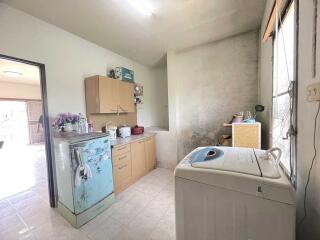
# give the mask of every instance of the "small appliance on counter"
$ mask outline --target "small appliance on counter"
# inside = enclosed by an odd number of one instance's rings
[[[57,178],[58,200],[58,212],[71,223],[74,227],[78,228],[89,221],[110,206],[115,200],[113,178],[110,140],[107,133],[88,133],[80,134],[67,132],[58,134],[54,138],[55,161]]]
[[[123,138],[130,137],[131,135],[131,127],[129,126],[121,126],[121,128],[120,126],[118,130],[119,134],[119,137]]]
[[[116,124],[115,126],[113,122],[107,122],[105,128],[105,132],[109,134],[110,141],[111,140],[116,140],[117,136],[117,128]]]
[[[132,128],[131,133],[132,131],[132,135],[139,135],[144,133],[144,127],[136,125],[136,126]]]

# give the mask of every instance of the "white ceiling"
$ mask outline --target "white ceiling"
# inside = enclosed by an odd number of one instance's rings
[[[26,0],[1,0],[5,3],[84,38],[103,47],[111,50],[119,54],[150,66],[158,63],[168,50],[180,50],[216,40],[258,28],[261,22],[265,5],[265,0],[135,0],[139,1],[146,1],[154,8],[154,14],[150,16],[140,15],[128,2],[128,0]]]
[[[0,82],[16,83],[25,84],[36,85],[40,85],[40,75],[39,68],[35,66],[18,62],[8,60],[0,58]],[[17,77],[12,77],[8,76],[3,72],[6,71],[10,71],[17,72],[21,73],[21,75]]]

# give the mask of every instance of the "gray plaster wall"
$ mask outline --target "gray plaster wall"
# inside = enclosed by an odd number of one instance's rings
[[[198,146],[214,145],[221,134],[230,132],[230,129],[223,128],[223,123],[231,120],[233,114],[240,111],[253,110],[258,100],[258,31],[246,33],[222,40],[182,51],[168,54],[169,107],[170,127],[172,131],[176,132],[178,157],[179,162],[185,155]]]
[[[262,133],[262,147],[266,149],[270,147],[271,143],[270,141],[271,135],[271,128],[270,130],[272,115],[272,85],[273,65],[272,61],[273,55],[273,44],[271,40],[268,41],[262,44],[261,40],[265,30],[266,25],[269,19],[269,15],[272,9],[274,1],[270,0],[266,2],[266,6],[264,15],[261,26],[259,42],[259,102],[265,106],[265,111],[258,115],[258,119],[261,123]]]
[[[153,113],[156,120],[156,126],[160,127],[164,129],[168,129],[169,127],[168,106],[168,89],[167,70],[167,66],[166,61],[163,65],[152,68],[154,73],[154,82],[155,80],[154,86],[155,90],[153,96],[154,105],[156,109],[157,110]]]
[[[147,127],[161,127],[167,129],[168,127],[168,97],[167,74],[167,68],[165,63],[163,65],[151,68],[144,67],[139,69],[135,70],[135,81],[143,86],[144,91],[142,99],[143,99],[143,104],[137,104],[137,124]]]
[[[303,215],[303,208],[304,188],[306,183],[308,171],[314,154],[313,147],[314,119],[317,108],[319,103],[311,103],[306,101],[306,87],[310,84],[319,81],[320,73],[320,54],[319,47],[320,41],[319,37],[317,43],[318,47],[317,60],[318,58],[317,77],[312,77],[312,40],[313,14],[313,1],[309,0],[299,1],[299,18],[298,55],[298,109],[297,144],[297,189],[296,193],[297,205],[297,222],[300,221]],[[307,218],[302,224],[297,226],[297,240],[313,240],[320,239],[320,230],[319,226],[320,220],[320,156],[318,153],[312,173],[307,198]],[[260,73],[259,81],[260,91],[260,101],[271,108],[272,80],[272,41],[271,39],[266,43],[260,43],[260,55],[259,59]],[[266,6],[266,10],[261,28],[261,34],[263,34],[274,0],[268,0]],[[270,122],[271,113],[265,115],[262,119],[267,132],[270,131]],[[318,121],[317,137],[316,146],[318,150],[320,146],[319,135],[320,127],[319,129],[320,121]],[[271,145],[270,139],[265,139],[265,141]],[[320,32],[320,27],[318,24],[318,35]]]

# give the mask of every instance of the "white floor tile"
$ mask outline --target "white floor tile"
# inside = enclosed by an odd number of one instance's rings
[[[0,233],[0,239],[3,240],[37,240],[33,233],[26,228],[25,229],[17,230],[9,230],[5,232]]]
[[[170,240],[174,240],[176,239],[175,224],[175,216],[171,209],[172,208],[169,208],[163,218],[161,219],[156,227],[151,234],[151,239],[154,240],[166,240],[164,239]]]
[[[110,216],[119,222],[124,225],[127,225],[142,209],[133,204],[129,203],[125,203],[122,207],[114,211]]]
[[[136,231],[134,230],[136,229],[124,228],[116,235],[111,239],[114,240],[150,240],[150,236],[148,235],[142,234]]]
[[[72,226],[65,222],[61,221],[61,222],[50,223],[46,223],[32,230],[33,235],[38,239],[46,239],[44,240],[51,239],[71,239],[75,237],[76,236],[83,236],[83,239],[87,239],[86,234],[85,234],[79,230],[74,229]]]
[[[162,239],[175,239],[174,223],[173,174],[171,170],[161,169],[156,169],[116,196],[116,201],[111,207],[101,214],[79,229],[74,228],[53,209],[49,208],[48,192],[46,176],[46,166],[43,148],[38,148],[36,154],[32,159],[30,152],[24,161],[30,161],[32,168],[28,174],[32,173],[35,181],[29,188],[23,191],[17,190],[15,194],[0,200],[0,240],[17,240],[21,239],[34,240],[139,240]]]
[[[84,228],[84,232],[87,234],[90,239],[95,240],[107,240],[112,239],[120,233],[124,228],[120,223],[110,217],[105,219],[101,222],[99,224],[95,224],[88,228]]]
[[[1,218],[0,219],[0,232],[8,231],[12,229],[20,231],[21,230],[25,228],[26,226],[22,220],[17,214],[15,214]]]

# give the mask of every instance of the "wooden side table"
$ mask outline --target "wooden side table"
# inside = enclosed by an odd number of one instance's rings
[[[232,146],[235,147],[240,147],[255,148],[260,149],[261,147],[261,125],[260,121],[255,123],[232,123]]]

